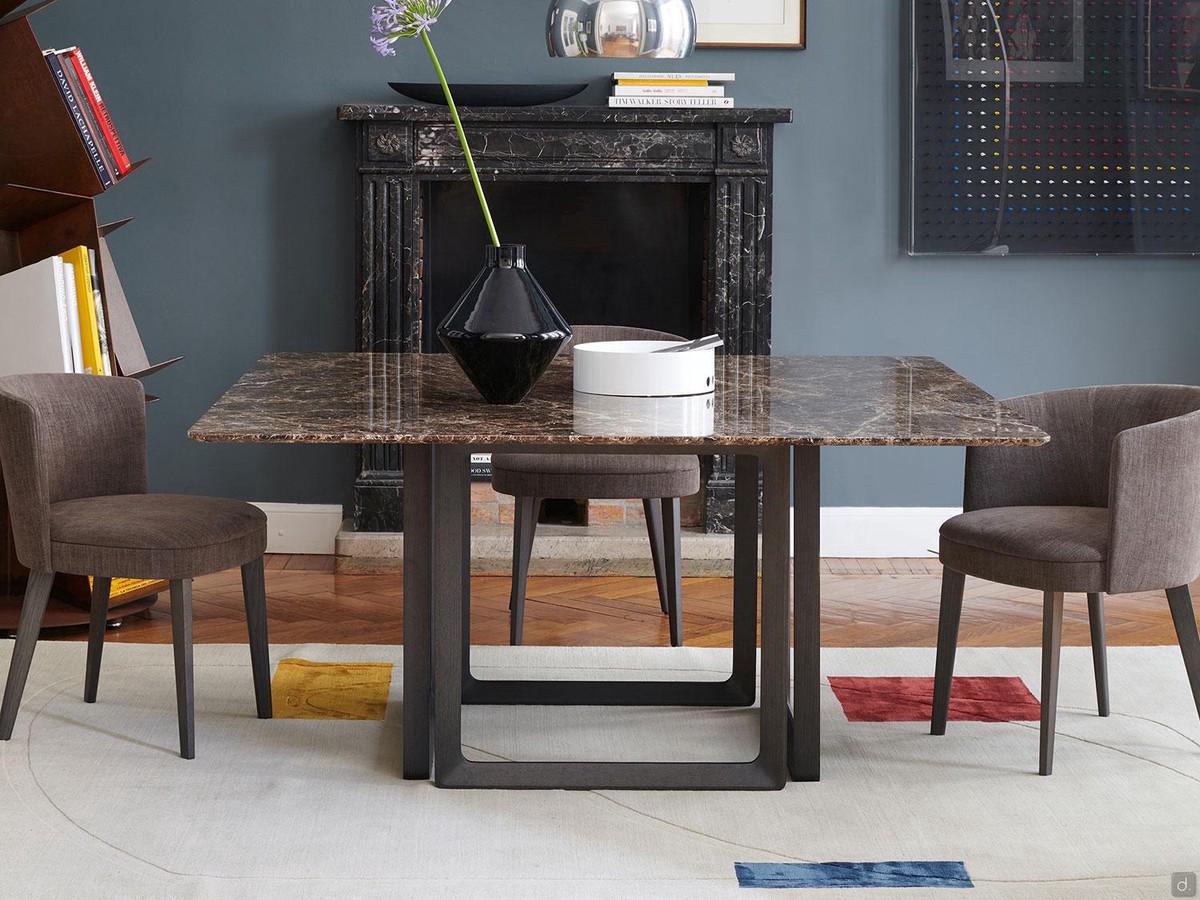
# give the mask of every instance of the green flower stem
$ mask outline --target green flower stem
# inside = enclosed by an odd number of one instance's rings
[[[421,30],[421,36],[440,82],[462,146],[471,177],[486,223],[493,244],[499,248],[500,242],[465,132],[454,99],[438,57],[426,30]]]

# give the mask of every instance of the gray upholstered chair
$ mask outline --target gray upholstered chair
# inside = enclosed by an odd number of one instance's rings
[[[122,577],[169,580],[181,753],[184,758],[194,758],[194,727],[191,578],[241,565],[258,717],[272,716],[263,559],[267,539],[265,514],[252,505],[226,499],[148,494],[144,391],[136,380],[74,375],[25,375],[0,379],[0,450],[17,558],[30,570],[0,716],[0,740],[10,740],[56,572],[94,577],[84,696],[86,703],[96,700],[111,578]]]
[[[510,640],[513,645],[521,645],[529,564],[541,503],[545,498],[594,499],[642,499],[662,612],[668,616],[671,645],[682,646],[681,514],[679,498],[697,493],[701,487],[699,457],[670,455],[562,454],[504,453],[492,457],[493,485],[497,492],[516,497],[512,590],[510,602]],[[565,352],[576,343],[635,340],[686,340],[676,335],[631,327],[573,325],[573,336]]]
[[[941,529],[940,556],[944,569],[931,733],[945,734],[965,576],[1044,591],[1040,774],[1052,772],[1064,591],[1088,594],[1099,711],[1106,716],[1109,708],[1103,613],[1103,594],[1165,589],[1197,708],[1200,713],[1200,641],[1188,586],[1200,576],[1200,388],[1187,386],[1113,386],[1061,391],[1006,401],[1023,416],[1046,430],[1053,440],[1042,449],[976,449],[968,450],[964,514],[947,521]]]

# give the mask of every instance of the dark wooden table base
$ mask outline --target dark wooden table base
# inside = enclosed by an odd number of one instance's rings
[[[424,779],[432,775],[437,786],[453,788],[658,789],[768,790],[781,788],[787,781],[788,716],[788,507],[790,460],[788,448],[773,448],[736,457],[737,483],[734,606],[734,659],[730,679],[717,683],[511,681],[476,679],[470,671],[469,501],[468,450],[461,448],[408,448],[408,483],[419,477],[422,488],[410,489],[406,528],[406,597],[432,597],[432,606],[411,617],[405,635],[405,778]],[[759,756],[750,763],[544,762],[478,762],[464,758],[461,743],[461,716],[463,704],[615,706],[751,706],[755,701],[758,588],[758,488],[760,463],[764,474],[762,606],[762,658]]]

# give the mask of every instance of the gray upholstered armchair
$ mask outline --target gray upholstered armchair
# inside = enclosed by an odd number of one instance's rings
[[[241,566],[258,716],[272,717],[263,556],[267,540],[265,514],[250,504],[217,498],[148,493],[144,391],[134,379],[44,373],[0,378],[0,453],[17,557],[30,570],[0,714],[0,740],[10,740],[56,572],[94,577],[84,696],[86,703],[96,701],[111,581],[116,576],[170,581],[181,756],[195,756],[191,578]]]
[[[945,734],[965,576],[1044,591],[1041,741],[1041,775],[1051,774],[1064,592],[1088,593],[1100,715],[1109,714],[1103,616],[1103,594],[1166,590],[1193,693],[1200,712],[1200,643],[1188,586],[1200,576],[1200,388],[1187,386],[1113,386],[1060,391],[1006,401],[1026,419],[1043,427],[1053,438],[1044,448],[976,449],[968,450],[964,514],[946,522],[941,531],[940,557],[945,567],[939,632],[932,733]]]

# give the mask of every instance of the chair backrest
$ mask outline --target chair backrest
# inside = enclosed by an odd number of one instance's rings
[[[623,326],[593,325],[572,325],[572,337],[563,348],[563,353],[569,352],[575,344],[614,341],[682,341],[687,339],[673,334],[647,329]]]
[[[967,510],[1005,506],[1076,506],[1105,507],[1109,505],[1113,444],[1118,435],[1127,430],[1183,416],[1200,410],[1200,387],[1173,385],[1125,385],[1071,389],[1024,396],[1003,402],[1051,435],[1051,442],[1040,448],[973,448],[968,451],[965,505]]]
[[[148,488],[145,421],[145,396],[141,384],[133,379],[59,374],[0,377],[0,456],[18,560],[32,571],[50,571],[49,506],[58,501],[88,497],[147,492]]]
[[[974,449],[968,451],[965,505],[968,510],[1007,506],[1081,506],[1109,508],[1108,592],[1116,593],[1181,587],[1200,576],[1200,387],[1161,385],[1099,387],[1055,392],[1006,401],[1017,411],[1052,435],[1050,444],[1040,448]]]

